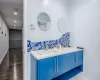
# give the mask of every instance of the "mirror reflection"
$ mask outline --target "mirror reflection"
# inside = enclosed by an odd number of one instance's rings
[[[65,18],[63,17],[59,19],[57,24],[59,32],[64,33],[67,31],[67,22]]]
[[[45,31],[49,30],[49,29],[51,25],[51,20],[48,14],[44,12],[43,12],[39,14],[37,20],[38,26],[41,30]]]

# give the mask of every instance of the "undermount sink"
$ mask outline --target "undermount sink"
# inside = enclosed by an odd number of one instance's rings
[[[45,50],[37,51],[37,54],[41,55],[45,55],[48,54],[46,55],[51,54],[55,54],[59,52],[55,49],[50,49],[52,50]]]
[[[36,54],[43,56],[45,55],[54,54],[59,54],[66,53],[66,51],[69,52],[73,51],[75,49],[69,48],[63,48],[59,49],[53,48],[55,49],[42,50],[36,52]]]
[[[55,56],[66,54],[68,54],[76,51],[80,51],[80,49],[74,48],[68,48],[70,47],[64,48],[62,47],[61,49],[57,48],[56,48],[45,50],[31,51],[31,53],[34,57],[35,55],[35,58],[39,60],[50,57]]]

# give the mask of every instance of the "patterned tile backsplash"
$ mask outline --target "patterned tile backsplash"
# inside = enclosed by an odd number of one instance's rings
[[[45,50],[47,45],[49,49],[55,48],[57,45],[58,44],[59,44],[63,47],[67,47],[69,45],[70,39],[70,33],[68,32],[64,34],[63,34],[61,38],[56,40],[45,41],[37,42],[32,42],[29,40],[27,40],[27,51],[29,52],[33,50],[33,51],[40,50]]]

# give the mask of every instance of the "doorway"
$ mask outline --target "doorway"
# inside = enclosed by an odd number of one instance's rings
[[[23,38],[22,40],[23,34],[22,35],[23,30],[22,27],[23,29],[23,0],[0,0],[0,80],[23,80],[23,55],[22,48]]]

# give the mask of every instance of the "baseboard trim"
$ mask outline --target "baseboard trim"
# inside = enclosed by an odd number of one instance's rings
[[[4,54],[2,58],[0,60],[0,66],[7,53],[9,49],[7,49],[7,50]]]

